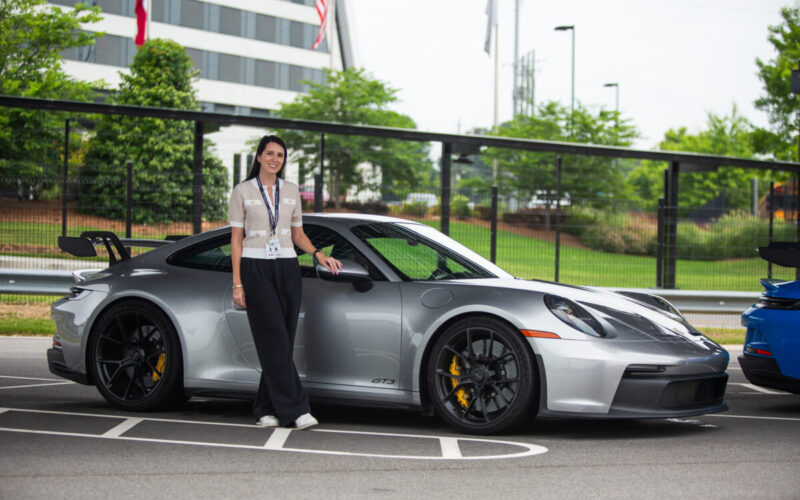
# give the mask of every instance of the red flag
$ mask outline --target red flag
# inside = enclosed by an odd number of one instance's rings
[[[316,9],[320,19],[320,25],[317,37],[315,41],[312,46],[312,50],[316,49],[320,44],[325,35],[326,30],[327,26],[327,21],[329,9],[329,3],[335,0],[316,0]]]
[[[146,10],[144,4],[144,0],[136,0],[136,4],[135,8],[137,27],[137,34],[135,38],[135,43],[137,46],[141,46],[145,43],[146,31],[147,15]]]

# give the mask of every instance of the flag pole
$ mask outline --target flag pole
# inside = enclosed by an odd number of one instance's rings
[[[146,14],[146,40],[150,41],[150,31],[152,20],[152,0],[146,0],[147,5]]]
[[[499,84],[499,19],[495,19],[495,54],[494,77],[494,121],[493,126],[495,130],[495,134],[498,124],[498,98],[499,94],[498,90]],[[494,158],[492,163],[493,169],[493,185],[497,185],[498,166],[498,162],[497,158]]]
[[[335,16],[335,0],[330,0],[330,10],[328,14],[329,18],[328,33],[329,48],[330,60],[330,67],[331,71],[335,71],[334,63],[335,59],[334,54],[334,29],[333,27],[336,23]],[[338,24],[336,29],[338,30]]]

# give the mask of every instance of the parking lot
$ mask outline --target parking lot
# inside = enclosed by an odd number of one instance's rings
[[[732,349],[727,401],[731,410],[722,414],[679,419],[626,421],[536,420],[514,434],[490,437],[458,435],[437,418],[404,411],[317,406],[312,409],[322,425],[310,431],[259,428],[253,424],[247,401],[196,398],[174,411],[142,414],[121,412],[107,405],[95,389],[57,378],[47,371],[45,352],[51,340],[39,338],[0,338],[0,498],[138,498],[150,496],[188,498],[234,497],[355,498],[424,496],[428,498],[527,497],[613,497],[800,498],[800,396],[752,386],[743,377]]]

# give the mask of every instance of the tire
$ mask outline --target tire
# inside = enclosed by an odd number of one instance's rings
[[[474,434],[496,434],[510,431],[527,420],[538,397],[539,382],[534,359],[530,350],[519,333],[501,321],[490,318],[466,318],[451,325],[436,341],[428,359],[426,374],[430,398],[439,415],[452,426],[462,432]]]
[[[94,382],[102,396],[112,405],[126,410],[143,411],[155,410],[180,404],[186,401],[183,391],[183,374],[180,344],[175,328],[163,312],[153,305],[140,301],[126,301],[113,306],[99,319],[89,343],[90,355],[90,365]]]

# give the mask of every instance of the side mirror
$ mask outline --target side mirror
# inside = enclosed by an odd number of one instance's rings
[[[367,270],[359,264],[351,260],[345,259],[341,259],[342,267],[338,274],[334,274],[321,264],[317,264],[316,271],[319,278],[328,281],[336,281],[351,282],[356,290],[360,292],[364,292],[369,291],[372,287],[372,281]]]

